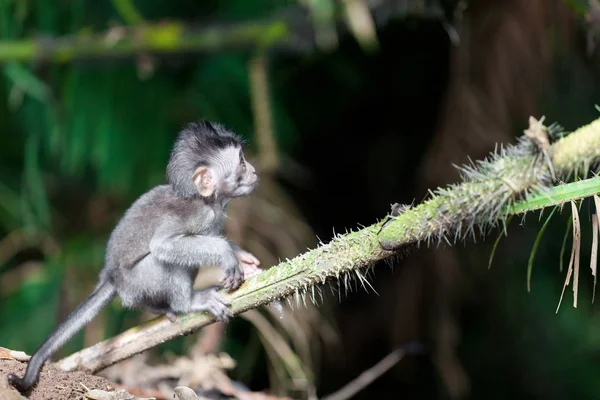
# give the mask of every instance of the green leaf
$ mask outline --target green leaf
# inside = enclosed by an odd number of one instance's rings
[[[531,279],[533,266],[533,262],[535,257],[536,252],[542,237],[550,220],[558,207],[559,206],[555,206],[552,210],[550,214],[542,226],[536,237],[536,239],[533,245],[528,262],[527,273],[527,291],[530,292],[531,290]]]

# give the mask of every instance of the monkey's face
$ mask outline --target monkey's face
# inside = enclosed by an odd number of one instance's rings
[[[197,168],[192,178],[200,196],[209,197],[214,195],[221,198],[230,198],[242,196],[250,194],[255,188],[258,182],[258,178],[254,167],[245,159],[243,151],[240,147],[228,147],[217,154],[212,160],[209,167],[204,166]]]
[[[247,161],[241,148],[230,148],[223,151],[223,156],[227,164],[219,166],[222,168],[219,173],[222,177],[221,184],[218,191],[228,197],[236,197],[250,194],[255,188],[258,182],[258,179],[255,168]]]

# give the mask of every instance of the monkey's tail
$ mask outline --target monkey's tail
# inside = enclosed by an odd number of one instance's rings
[[[29,361],[27,367],[24,377],[20,378],[13,374],[8,375],[8,382],[20,392],[28,391],[37,380],[43,364],[71,338],[99,313],[103,307],[109,303],[116,295],[116,291],[113,285],[109,282],[105,281],[96,287],[94,291],[69,315],[43,343],[33,355]]]

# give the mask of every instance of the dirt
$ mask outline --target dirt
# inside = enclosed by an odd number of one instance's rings
[[[71,400],[82,399],[86,389],[91,389],[112,390],[112,384],[107,379],[82,372],[65,372],[58,369],[51,365],[45,365],[41,372],[39,381],[30,392],[26,394],[27,398],[31,400]],[[0,388],[5,388],[9,387],[6,378],[9,373],[15,373],[21,377],[24,372],[26,363],[10,359],[0,359]]]

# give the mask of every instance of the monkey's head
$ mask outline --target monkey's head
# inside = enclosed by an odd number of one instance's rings
[[[190,124],[180,132],[175,142],[167,168],[167,181],[180,196],[188,198],[196,196],[222,198],[232,198],[250,194],[256,186],[258,181],[255,169],[250,163],[245,160],[241,138],[219,124],[206,121],[200,121]]]

